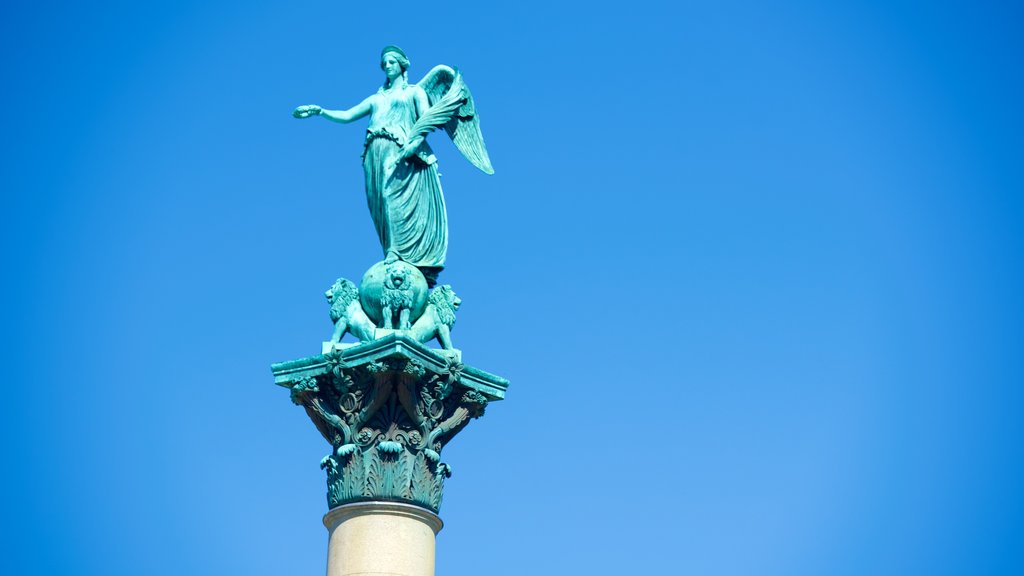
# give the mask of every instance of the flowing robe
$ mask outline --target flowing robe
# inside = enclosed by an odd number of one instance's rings
[[[409,139],[409,131],[418,117],[414,85],[387,91],[381,90],[373,101],[363,158],[367,202],[384,254],[394,252],[403,260],[419,268],[432,286],[444,265],[448,243],[446,209],[435,158],[425,141],[407,161],[395,165],[400,149]]]

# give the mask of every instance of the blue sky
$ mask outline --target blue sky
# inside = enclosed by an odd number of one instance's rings
[[[271,378],[269,363],[316,353],[331,329],[322,293],[338,275],[356,279],[381,255],[364,200],[359,156],[364,127],[290,118],[295,105],[352,106],[379,86],[378,50],[393,42],[410,54],[414,80],[438,63],[460,66],[477,102],[496,175],[476,172],[440,134],[430,138],[440,160],[451,228],[446,281],[465,301],[453,337],[468,363],[511,379],[509,394],[444,450],[455,473],[446,486],[437,574],[1019,574],[1024,572],[1024,485],[1022,245],[1024,54],[1021,6],[995,2],[638,2],[628,3],[389,3],[361,8],[329,2],[6,3],[0,21],[4,103],[2,181],[8,396],[0,410],[5,465],[0,570],[6,574],[318,574],[325,565],[323,439]]]

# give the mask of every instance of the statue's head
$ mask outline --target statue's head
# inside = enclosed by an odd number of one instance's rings
[[[381,68],[385,73],[389,80],[393,80],[398,77],[406,74],[410,66],[410,61],[403,51],[398,46],[389,45],[384,48],[381,53],[381,60],[380,64]]]

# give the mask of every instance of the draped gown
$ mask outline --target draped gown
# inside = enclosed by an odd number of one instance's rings
[[[373,101],[363,158],[367,202],[384,254],[394,252],[403,260],[419,268],[431,286],[435,284],[437,276],[444,267],[448,241],[446,209],[435,158],[425,141],[407,161],[393,166],[400,149],[409,139],[409,131],[418,117],[414,85],[387,91],[381,90]]]

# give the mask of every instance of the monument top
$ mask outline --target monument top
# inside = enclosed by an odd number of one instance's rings
[[[338,123],[348,123],[370,116],[362,155],[367,201],[387,265],[399,259],[417,267],[432,287],[444,266],[448,243],[447,215],[435,156],[424,138],[437,128],[443,128],[460,152],[475,166],[487,174],[494,173],[482,136],[479,118],[473,98],[460,73],[454,68],[443,65],[434,66],[416,85],[408,82],[410,61],[402,49],[388,45],[382,52],[380,65],[385,75],[384,83],[377,91],[347,110],[329,110],[315,104],[296,107],[292,115],[297,118],[320,116]]]
[[[385,84],[352,109],[335,111],[311,105],[297,107],[292,114],[299,119],[318,115],[342,124],[370,116],[362,157],[367,199],[385,259],[370,266],[359,285],[340,277],[325,293],[335,330],[320,354],[271,365],[276,384],[289,388],[292,402],[301,406],[333,449],[320,461],[328,479],[328,503],[331,508],[359,502],[400,502],[438,512],[445,478],[451,476],[451,467],[441,461],[441,449],[473,419],[482,416],[488,402],[503,400],[509,381],[462,363],[462,352],[453,346],[451,334],[462,300],[450,286],[435,283],[445,263],[448,240],[447,219],[436,160],[424,137],[433,130],[443,127],[465,158],[486,173],[494,173],[481,134],[475,103],[459,72],[447,66],[436,66],[417,84],[408,83],[409,61],[403,50],[389,45],[381,53]],[[342,343],[348,333],[359,343]],[[428,348],[427,343],[437,340],[441,349]]]

